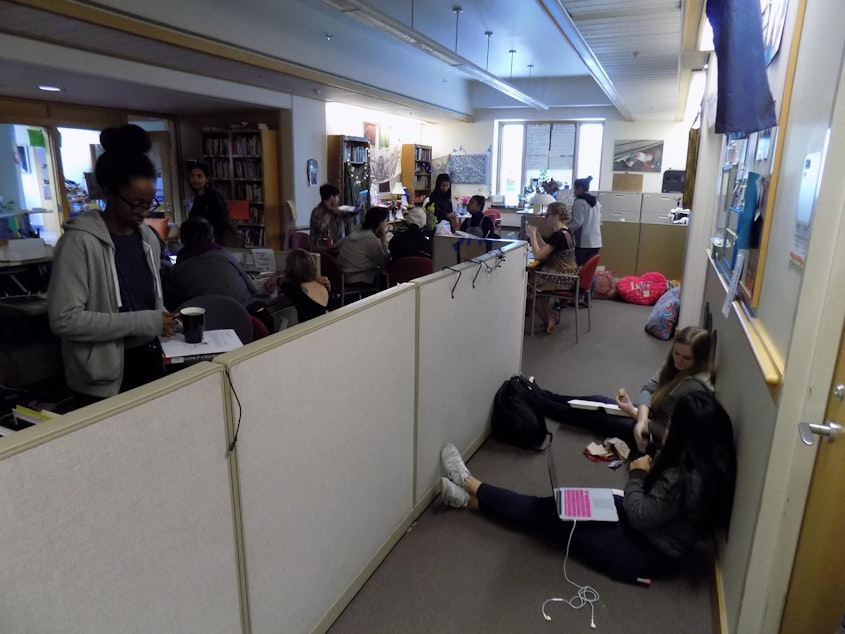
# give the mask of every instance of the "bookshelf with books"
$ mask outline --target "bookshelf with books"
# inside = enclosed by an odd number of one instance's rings
[[[334,184],[340,189],[340,205],[356,206],[359,193],[370,188],[370,169],[369,165],[370,151],[370,146],[368,138],[343,135],[328,135],[327,140],[327,172],[329,183]]]
[[[410,201],[423,198],[432,192],[432,170],[431,166],[432,148],[428,146],[413,144],[403,144],[401,155],[401,171],[402,185],[407,189]]]
[[[282,219],[280,205],[279,167],[277,137],[274,130],[245,128],[233,130],[202,130],[203,156],[211,171],[214,186],[227,201],[247,201],[248,217],[232,218],[244,242],[244,246],[282,248]]]

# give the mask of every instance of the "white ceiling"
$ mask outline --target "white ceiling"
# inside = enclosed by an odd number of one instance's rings
[[[44,45],[54,45],[279,92],[348,103],[430,120],[472,116],[472,81],[457,70],[317,0],[243,0],[236,4],[215,0],[139,4],[134,0],[108,0],[97,4],[82,2],[77,5],[94,9],[93,18],[61,10],[66,3],[53,3],[59,14],[28,5],[28,0],[0,0],[0,32]],[[367,4],[453,51],[457,32],[457,54],[531,95],[532,87],[542,86],[544,98],[555,94],[553,106],[606,106],[609,102],[589,76],[586,66],[540,3],[523,0],[427,0],[368,0]],[[678,107],[682,14],[680,0],[567,0],[564,5],[626,106],[636,116],[657,114],[673,119]],[[14,54],[7,45],[0,52],[0,94],[174,114],[232,109],[257,100],[238,92],[209,98],[178,88],[145,85],[144,79],[105,77],[96,67],[63,69],[37,55]],[[201,37],[247,56],[220,55],[218,50],[170,44],[161,35],[161,26]],[[117,18],[139,18],[135,26],[103,26],[104,4],[119,14]],[[41,81],[67,87],[66,92],[50,96],[34,87]],[[500,106],[511,107],[522,105],[507,97]],[[462,4],[457,25],[453,5]],[[486,30],[491,32],[488,64]],[[154,24],[150,33],[136,26]]]

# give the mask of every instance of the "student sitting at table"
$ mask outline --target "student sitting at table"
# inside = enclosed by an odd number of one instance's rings
[[[265,307],[266,294],[278,284],[278,276],[268,278],[263,284],[253,281],[233,255],[213,240],[214,230],[210,223],[203,217],[191,217],[180,226],[180,234],[183,245],[177,256],[177,260],[172,272],[172,283],[175,296],[172,301],[177,305],[202,295],[222,295],[230,297],[242,304],[250,314],[261,320],[272,334],[275,330],[274,320]]]
[[[316,265],[311,255],[303,249],[293,249],[287,255],[284,275],[279,291],[286,296],[296,308],[298,324],[325,314],[329,311],[331,284],[327,277],[317,275]]]
[[[152,141],[143,129],[135,125],[104,129],[99,138],[104,151],[96,161],[95,177],[105,196],[106,210],[90,210],[67,221],[56,248],[47,301],[50,326],[54,334],[62,339],[62,354],[67,384],[78,396],[77,405],[82,406],[139,386],[164,376],[164,369],[156,335],[172,336],[177,316],[165,311],[159,274],[161,241],[143,221],[149,212],[158,206],[155,196],[156,169],[147,155]]]
[[[338,259],[348,283],[361,283],[372,284],[376,278],[377,269],[385,269],[390,262],[390,254],[386,241],[387,222],[389,210],[384,207],[372,207],[366,213],[364,221],[359,229],[348,236],[343,242],[340,249]]]
[[[413,256],[431,257],[431,244],[429,239],[424,235],[423,230],[427,223],[427,216],[423,208],[414,208],[405,212],[405,226],[397,229],[388,246],[392,260]]]
[[[534,260],[538,263],[529,274],[529,292],[535,284],[538,290],[569,289],[574,287],[579,272],[575,259],[575,243],[573,235],[566,227],[566,223],[571,217],[566,205],[558,201],[549,205],[547,210],[546,221],[553,233],[545,240],[541,237],[536,226],[529,224],[527,228],[529,241],[533,252]],[[536,300],[536,310],[546,327],[546,333],[552,333],[556,325],[556,315],[550,304],[548,297],[542,296]],[[567,275],[567,277],[536,276],[535,271]]]
[[[469,200],[467,206],[467,211],[471,214],[470,218],[466,218],[462,223],[460,229],[462,231],[481,238],[493,238],[498,239],[498,236],[494,232],[494,226],[492,218],[486,216],[483,212],[485,204],[485,198],[480,195],[474,195]]]

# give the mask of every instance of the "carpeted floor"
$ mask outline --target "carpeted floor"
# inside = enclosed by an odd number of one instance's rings
[[[548,604],[551,622],[544,621],[540,609],[545,598],[573,596],[577,590],[563,579],[564,553],[557,547],[487,520],[475,512],[444,508],[439,497],[419,518],[332,627],[332,633],[460,633],[571,632],[590,630],[589,606],[575,611],[563,603]],[[572,307],[565,310],[557,332],[525,337],[523,373],[535,376],[540,386],[557,392],[573,394],[613,394],[624,385],[634,397],[667,355],[670,344],[654,339],[642,330],[650,308],[608,301],[594,301],[592,332],[587,332],[584,318],[581,342],[575,345]],[[649,588],[618,583],[570,558],[566,567],[569,579],[594,587],[601,597],[595,605],[596,629],[601,632],[626,634],[647,629],[652,634],[713,632],[710,584],[705,571],[658,580]],[[482,480],[538,496],[550,493],[546,455],[522,450],[488,440],[468,463],[471,473]],[[597,437],[550,421],[557,469],[563,483],[623,488],[628,473],[625,467],[613,472],[603,463],[591,463],[582,456],[583,448]]]

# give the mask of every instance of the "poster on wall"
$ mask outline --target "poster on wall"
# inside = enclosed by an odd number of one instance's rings
[[[770,64],[773,59],[778,53],[782,38],[787,13],[788,0],[761,0],[764,53],[764,57],[766,65]]]
[[[614,145],[613,172],[653,172],[660,173],[662,169],[663,149],[664,142],[652,140],[615,140]]]
[[[822,166],[822,152],[815,152],[805,156],[800,186],[798,203],[796,207],[795,230],[793,236],[793,244],[789,256],[789,262],[792,267],[798,270],[803,271],[807,254],[814,208],[819,189]]]

